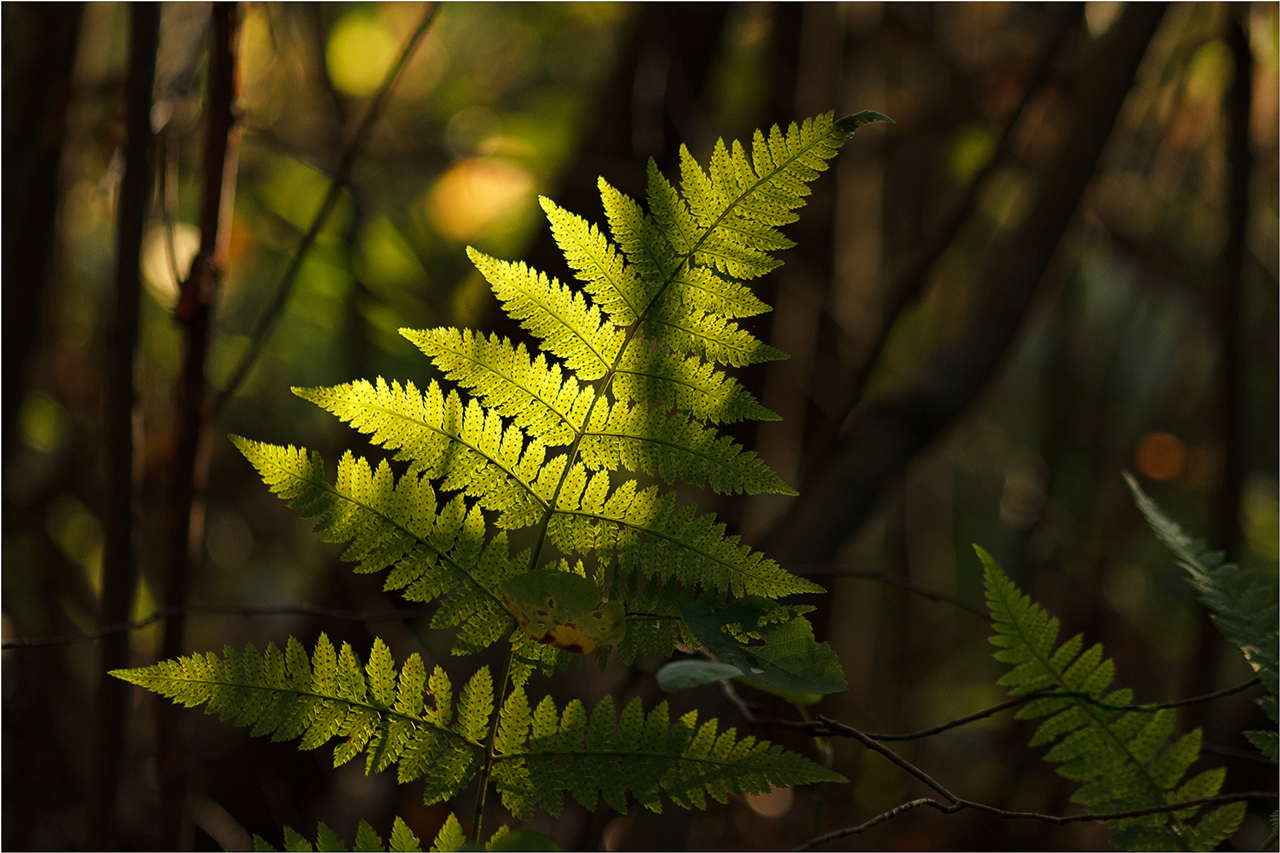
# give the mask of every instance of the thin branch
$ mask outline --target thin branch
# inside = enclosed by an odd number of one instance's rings
[[[798,851],[812,850],[825,843],[859,833],[877,824],[917,807],[927,805],[948,814],[952,814],[967,808],[995,815],[1004,819],[1026,819],[1059,825],[1082,822],[1104,822],[1182,810],[1188,808],[1246,801],[1277,801],[1278,795],[1272,792],[1251,791],[1200,798],[1125,811],[1093,814],[1089,813],[1061,816],[1030,812],[1009,811],[973,801],[961,799],[949,805],[928,798],[909,801],[858,826],[839,829],[813,839],[794,849]]]
[[[880,743],[869,734],[819,715],[818,720],[831,725],[834,730],[858,740],[868,748],[874,750],[945,798],[948,804],[927,798],[910,801],[857,826],[836,830],[810,840],[795,850],[810,850],[830,841],[856,834],[909,810],[927,805],[950,815],[966,808],[984,812],[1006,819],[1029,819],[1059,825],[1076,822],[1103,822],[1160,813],[1172,812],[1195,806],[1223,804],[1249,800],[1275,802],[1280,796],[1273,792],[1240,792],[1117,812],[1058,816],[1032,812],[1009,811],[959,797],[951,792],[923,770]]]
[[[826,561],[867,520],[885,489],[921,450],[948,431],[997,373],[1012,348],[1074,212],[1090,180],[1165,8],[1161,3],[1127,5],[1108,36],[1107,45],[1090,70],[1088,85],[1081,86],[1082,99],[1073,111],[1074,122],[1054,158],[1038,175],[1038,189],[1025,217],[1004,243],[1005,248],[990,258],[978,278],[990,283],[991,302],[955,341],[935,354],[917,376],[889,394],[856,410],[847,432],[833,451],[816,460],[802,482],[801,495],[766,536],[762,549],[783,564]]]
[[[259,356],[292,291],[298,273],[306,256],[335,207],[342,191],[350,180],[352,169],[363,149],[394,85],[441,8],[438,1],[430,6],[376,93],[361,123],[344,150],[327,193],[282,276],[272,300],[260,318],[251,336],[248,347],[224,387],[217,395],[213,405],[214,419],[220,416],[228,402],[238,389]]]
[[[362,612],[316,605],[288,605],[249,607],[226,605],[187,605],[182,607],[166,607],[157,609],[147,616],[135,621],[123,621],[106,626],[91,634],[63,635],[26,639],[21,638],[5,642],[0,648],[4,650],[47,647],[93,642],[115,634],[143,629],[157,622],[180,613],[204,613],[247,617],[262,616],[285,616],[308,615],[364,623],[413,619],[429,615],[436,605],[423,605],[418,607],[378,612]]]
[[[915,740],[941,733],[993,715],[1002,711],[1024,704],[1032,699],[1048,697],[1069,697],[1081,699],[1106,710],[1121,711],[1135,710],[1146,711],[1180,707],[1208,702],[1241,692],[1260,683],[1257,677],[1246,682],[1208,694],[1160,703],[1109,705],[1084,694],[1067,691],[1057,691],[1047,688],[1022,696],[1013,698],[972,714],[927,728],[907,733],[883,733],[865,732],[867,736],[881,742]],[[851,728],[841,723],[824,718],[808,721],[780,720],[760,720],[755,717],[751,706],[729,688],[726,693],[749,723],[756,725],[801,729],[807,734],[819,737],[839,735],[853,737]]]
[[[823,563],[804,563],[786,567],[792,572],[802,575],[819,575],[869,580],[897,586],[923,598],[942,603],[949,603],[968,611],[990,622],[991,616],[982,608],[958,597],[919,586],[907,579],[890,573],[867,570],[857,570],[841,567],[837,564]]]

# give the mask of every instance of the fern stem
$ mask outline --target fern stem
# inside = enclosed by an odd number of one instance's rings
[[[680,259],[628,329],[610,367],[602,378],[582,420],[582,427],[575,430],[575,438],[569,448],[567,462],[541,522],[538,541],[532,555],[531,569],[537,568],[550,519],[556,511],[560,494],[578,456],[580,445],[597,403],[605,397],[631,343],[635,338],[649,315],[659,303],[686,264],[692,269],[695,255],[729,214],[749,196],[771,180],[813,147],[812,143],[799,149],[764,175],[760,175],[754,183],[730,202],[716,219],[703,232],[687,253],[677,255]]]
[[[493,716],[486,742],[485,760],[480,770],[471,838],[471,844],[479,844],[483,814],[490,774],[495,760],[494,751],[497,731],[510,681],[515,646],[509,643],[504,673],[496,699]]]

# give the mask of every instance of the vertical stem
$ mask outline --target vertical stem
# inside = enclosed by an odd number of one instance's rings
[[[130,51],[126,101],[127,135],[117,217],[116,300],[108,331],[105,413],[107,468],[107,499],[103,514],[105,533],[102,600],[99,612],[99,628],[128,619],[137,579],[133,534],[134,481],[133,420],[136,395],[134,386],[140,292],[140,254],[150,192],[152,133],[150,120],[159,34],[159,4],[130,5]],[[106,671],[128,666],[129,635],[123,632],[105,637],[101,647],[95,725],[85,843],[87,849],[110,849],[116,845],[114,816],[123,747],[127,684],[106,675]]]
[[[1225,552],[1228,560],[1236,560],[1240,526],[1240,503],[1244,469],[1241,322],[1242,294],[1242,271],[1248,227],[1248,192],[1251,147],[1250,134],[1253,72],[1247,27],[1249,5],[1223,7],[1229,18],[1227,39],[1234,59],[1234,79],[1225,102],[1226,144],[1226,215],[1228,231],[1223,252],[1220,316],[1220,331],[1222,351],[1220,397],[1224,449],[1223,472],[1215,522],[1214,546]]]
[[[491,725],[486,744],[485,760],[480,772],[471,838],[471,844],[479,844],[483,814],[488,783],[491,771],[497,730],[510,679],[515,646],[509,646],[504,674],[496,700]],[[523,630],[517,626],[516,631]]]
[[[238,88],[236,64],[240,14],[236,3],[213,3],[211,8],[212,42],[210,50],[200,248],[180,294],[176,314],[184,335],[184,354],[175,394],[177,426],[168,505],[168,535],[164,581],[164,604],[173,613],[166,619],[161,658],[174,658],[181,653],[191,563],[198,560],[203,518],[203,489],[208,463],[207,426],[212,412],[206,388],[205,369],[213,311],[220,277],[227,260],[240,132],[235,105]],[[157,709],[158,768],[162,794],[159,849],[179,849],[187,781],[181,771],[183,753],[172,705],[158,704]]]

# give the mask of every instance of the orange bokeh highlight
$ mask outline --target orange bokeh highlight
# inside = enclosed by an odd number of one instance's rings
[[[1184,443],[1174,435],[1162,432],[1152,432],[1147,434],[1139,441],[1136,452],[1136,464],[1139,471],[1147,477],[1162,481],[1172,480],[1184,471],[1187,461],[1187,449]]]

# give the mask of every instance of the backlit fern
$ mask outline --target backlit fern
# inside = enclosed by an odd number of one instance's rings
[[[1114,664],[1098,643],[1083,652],[1083,634],[1056,646],[1060,623],[1024,595],[1005,575],[988,553],[975,547],[984,567],[987,600],[996,632],[989,641],[1000,648],[995,659],[1015,667],[997,682],[1009,688],[1013,697],[1054,689],[1055,694],[1031,700],[1017,712],[1017,719],[1044,719],[1031,739],[1030,746],[1053,745],[1043,759],[1058,764],[1057,773],[1081,785],[1070,798],[1095,813],[1121,812],[1215,796],[1226,777],[1224,768],[1206,770],[1185,781],[1184,776],[1200,755],[1201,732],[1198,728],[1169,743],[1175,720],[1173,709],[1126,709],[1134,697],[1129,689],[1107,691],[1114,677]],[[1245,802],[1224,805],[1197,817],[1198,807],[1111,821],[1107,824],[1119,830],[1111,840],[1118,848],[1129,850],[1210,850],[1233,833],[1245,814]]]
[[[467,682],[454,710],[450,681],[438,666],[430,676],[416,655],[397,672],[384,644],[376,642],[365,667],[347,644],[337,651],[323,636],[310,659],[293,638],[279,651],[195,655],[115,675],[278,740],[300,737],[304,749],[340,736],[335,765],[365,752],[367,773],[397,764],[400,782],[425,778],[427,803],[452,798],[477,776],[481,803],[490,780],[512,813],[529,820],[537,807],[558,815],[565,791],[589,809],[600,799],[623,811],[629,796],[658,811],[661,792],[680,807],[704,807],[705,800],[842,777],[778,748],[687,715],[671,723],[665,703],[645,713],[634,700],[618,716],[608,696],[590,712],[576,699],[561,711],[547,698],[531,708],[523,688],[532,672],[566,665],[574,654],[596,654],[602,667],[614,647],[626,664],[639,655],[670,654],[677,643],[741,644],[757,680],[822,694],[845,687],[834,653],[815,642],[801,608],[772,604],[779,597],[822,590],[740,543],[713,515],[679,502],[672,487],[683,482],[724,494],[793,493],[758,457],[717,431],[722,423],[776,418],[720,366],[737,367],[784,357],[736,322],[767,310],[746,285],[781,264],[770,253],[792,245],[777,229],[795,219],[812,182],[859,126],[886,117],[866,112],[836,122],[830,113],[755,137],[750,156],[740,144],[716,144],[707,173],[682,147],[679,190],[649,162],[649,211],[600,180],[609,233],[543,199],[542,204],[577,284],[468,250],[505,311],[537,341],[536,346],[459,329],[403,330],[445,379],[422,386],[379,379],[294,392],[337,416],[408,465],[398,478],[389,465],[344,454],[331,485],[318,453],[232,437],[273,491],[310,518],[327,541],[348,543],[343,555],[359,573],[386,573],[382,585],[415,602],[440,602],[431,627],[458,629],[453,652],[467,655],[507,638],[510,675],[494,685],[486,667]],[[748,601],[753,618],[733,637],[713,617],[735,599]]]

